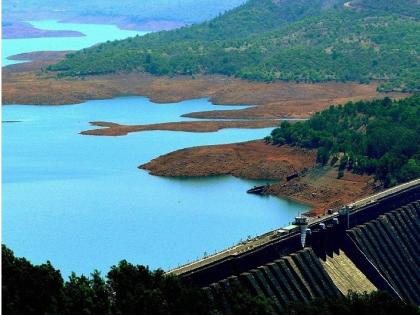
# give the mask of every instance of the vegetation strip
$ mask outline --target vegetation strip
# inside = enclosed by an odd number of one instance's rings
[[[383,91],[418,91],[420,87],[418,72],[419,65],[418,50],[420,39],[419,8],[415,0],[385,1],[360,0],[351,2],[351,7],[345,6],[343,0],[331,0],[326,4],[321,0],[286,1],[260,0],[251,0],[243,5],[207,22],[176,30],[105,43],[70,55],[63,61],[48,68],[53,71],[59,71],[58,76],[83,76],[123,72],[144,71],[157,75],[178,75],[221,74],[245,79],[268,82],[279,80],[306,82],[337,81],[353,81],[367,83],[373,80],[381,80],[379,89]]]

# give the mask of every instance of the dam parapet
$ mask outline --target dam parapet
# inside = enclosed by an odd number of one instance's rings
[[[334,296],[346,294],[348,290],[359,292],[378,290],[385,290],[396,297],[420,305],[420,255],[418,250],[420,242],[420,180],[415,180],[350,204],[343,208],[332,211],[330,215],[320,218],[311,218],[299,217],[291,226],[264,234],[258,238],[224,251],[221,256],[215,256],[175,269],[169,273],[177,274],[188,281],[205,288],[206,292],[216,301],[224,300],[223,305],[229,306],[229,291],[235,285],[253,295],[264,295],[274,300],[280,312],[288,302],[296,300],[309,300],[316,297]]]

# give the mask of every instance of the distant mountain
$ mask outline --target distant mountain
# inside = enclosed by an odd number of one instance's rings
[[[349,2],[342,0],[251,0],[246,3],[210,21],[176,30],[107,43],[69,55],[67,59],[56,65],[51,66],[49,70],[60,71],[60,75],[73,76],[130,71],[145,71],[158,75],[195,74],[222,74],[246,79],[263,81],[284,80],[315,82],[330,80],[367,82],[377,80],[382,82],[381,90],[420,90],[420,75],[418,50],[420,46],[419,0],[357,0]]]
[[[129,18],[135,22],[150,20],[166,20],[177,21],[189,24],[200,22],[210,19],[245,2],[245,0],[122,0],[118,1],[110,0],[75,0],[71,1],[63,0],[5,0],[2,4],[3,19],[17,16],[22,17],[34,18],[45,16],[61,17],[68,18],[78,16],[87,16],[110,17],[123,16]]]

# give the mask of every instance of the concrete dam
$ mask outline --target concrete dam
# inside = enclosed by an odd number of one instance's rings
[[[321,218],[298,217],[292,226],[270,232],[214,255],[170,271],[191,282],[202,287],[214,303],[228,314],[233,302],[231,293],[240,289],[252,295],[261,295],[271,298],[280,313],[291,301],[308,301],[314,298],[345,295],[349,292],[371,292],[377,290],[383,290],[402,300],[420,305],[420,179],[381,192],[337,210],[330,210],[328,215]]]

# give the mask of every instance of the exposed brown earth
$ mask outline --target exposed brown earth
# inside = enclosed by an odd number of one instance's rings
[[[289,198],[313,206],[312,215],[323,215],[326,209],[341,206],[373,192],[372,178],[368,176],[362,176],[350,173],[346,173],[341,179],[337,179],[337,169],[332,167],[320,168],[316,167],[316,151],[286,146],[277,147],[260,141],[252,141],[243,143],[198,147],[185,149],[169,153],[139,167],[148,170],[152,175],[167,176],[194,176],[231,175],[242,178],[255,179],[272,179],[280,181],[271,185],[268,191],[269,194]],[[287,182],[286,177],[295,173],[304,173],[298,178]]]
[[[270,186],[268,193],[273,195],[287,197],[292,199],[312,206],[313,208],[309,214],[315,216],[324,215],[327,209],[332,208],[336,209],[342,206],[372,194],[375,192],[372,176],[354,174],[349,172],[345,172],[344,176],[338,180],[337,175],[337,168],[333,167],[316,167],[311,170],[301,177],[292,180],[288,182],[281,182]]]
[[[259,82],[252,82],[221,76],[200,76],[193,78],[189,76],[167,77],[157,77],[144,73],[123,73],[110,75],[92,76],[81,78],[67,78],[57,79],[54,74],[44,72],[39,70],[63,57],[64,53],[60,53],[55,59],[49,54],[46,60],[10,66],[3,68],[3,103],[10,104],[43,104],[56,105],[80,103],[92,99],[102,99],[128,95],[140,95],[149,97],[155,103],[168,103],[197,98],[209,98],[212,103],[217,104],[240,105],[258,105],[251,108],[229,111],[222,110],[188,114],[185,116],[201,118],[251,119],[255,118],[274,119],[289,117],[306,118],[332,104],[340,104],[352,100],[379,98],[385,95],[376,91],[377,85],[373,83],[368,85],[353,83],[341,83],[333,82],[314,84],[300,84],[289,82],[277,82],[268,84]],[[403,96],[403,94],[393,94],[388,96],[396,97]]]
[[[26,60],[30,61],[17,64],[10,65],[2,68],[2,72],[3,78],[2,82],[3,94],[4,92],[5,84],[5,80],[11,76],[13,73],[18,81],[17,77],[24,79],[30,75],[34,76],[31,81],[35,80],[39,80],[43,72],[49,64],[55,63],[65,58],[65,56],[74,51],[40,51],[36,52],[25,53],[14,55],[7,58],[10,60]],[[3,97],[3,104],[5,103]],[[13,87],[13,84],[9,85]]]
[[[77,31],[65,30],[43,30],[33,27],[30,23],[26,22],[18,21],[19,22],[7,22],[2,25],[2,38],[5,39],[31,38],[52,37],[81,37],[86,36],[82,33]]]
[[[7,58],[10,60],[20,60],[41,61],[50,63],[52,62],[56,62],[63,59],[66,55],[75,51],[36,51],[38,52],[21,53]],[[38,68],[34,67],[32,68],[36,69]]]
[[[305,169],[314,167],[316,160],[316,152],[287,146],[278,147],[259,141],[247,142],[223,145],[204,146],[184,149],[173,152],[159,157],[140,167],[149,171],[152,175],[167,176],[190,176],[231,175],[244,178],[253,179],[266,179],[283,180],[288,176],[297,172],[301,172]]]
[[[123,136],[129,133],[134,132],[157,130],[179,131],[192,132],[214,132],[222,129],[231,128],[259,128],[274,127],[278,125],[280,121],[274,120],[252,120],[248,121],[190,121],[140,125],[124,125],[108,122],[91,122],[91,125],[96,126],[105,127],[105,128],[83,131],[80,133],[84,135],[107,136]]]
[[[214,104],[247,105],[257,105],[246,109],[223,111],[225,110],[186,114],[190,117],[228,119],[267,119],[251,121],[201,121],[131,126],[99,122],[95,124],[107,128],[83,132],[83,134],[108,135],[123,135],[133,131],[152,130],[213,131],[223,128],[256,128],[276,125],[274,120],[287,117],[306,118],[332,104],[340,104],[353,100],[380,98],[385,95],[376,91],[377,85],[373,83],[368,85],[332,82],[319,84],[301,84],[286,82],[278,82],[269,84],[245,81],[221,76],[199,76],[195,78],[183,76],[174,78],[164,77],[156,77],[143,73],[120,74],[74,78],[57,79],[53,74],[39,70],[55,60],[53,58],[20,65],[14,65],[3,68],[3,102],[11,104],[48,104],[53,105],[79,103],[91,99],[101,99],[127,95],[137,95],[148,96],[153,102],[160,103],[178,102],[189,99],[208,97]],[[290,198],[314,206],[313,215],[321,215],[328,207],[335,207],[373,193],[372,178],[348,173],[341,179],[337,179],[337,170],[332,167],[321,169],[315,167],[316,152],[284,146],[280,147],[266,145],[262,140],[237,144],[191,148],[170,153],[141,166],[155,175],[170,176],[194,176],[227,175],[253,179],[274,179],[280,182],[271,186],[269,194]],[[287,182],[285,179],[288,175],[310,169],[304,176]],[[405,94],[387,94],[392,97],[403,97]]]
[[[63,19],[62,22],[69,23],[75,23],[98,24],[114,24],[121,29],[126,30],[153,31],[171,30],[182,27],[188,25],[182,22],[170,20],[159,20],[135,21],[131,18],[126,16],[95,16],[83,15],[85,16],[80,16]]]

